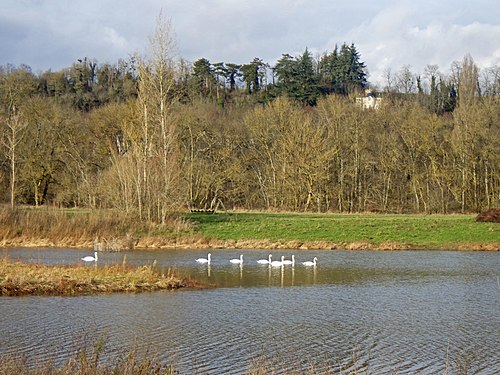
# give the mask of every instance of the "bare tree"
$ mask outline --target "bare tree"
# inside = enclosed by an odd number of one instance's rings
[[[150,55],[146,58],[138,58],[138,78],[139,82],[137,106],[135,110],[135,116],[123,124],[123,133],[129,146],[122,158],[127,160],[127,166],[115,159],[115,166],[123,171],[118,175],[132,180],[132,183],[120,183],[122,187],[134,186],[134,199],[127,206],[134,206],[142,219],[164,222],[169,212],[180,204],[180,169],[177,127],[172,112],[172,106],[178,100],[176,87],[177,71],[175,45],[170,24],[160,16],[155,31],[150,40],[151,44]]]
[[[15,105],[13,105],[5,122],[6,131],[4,133],[1,141],[6,151],[7,160],[8,160],[10,168],[10,205],[13,210],[15,206],[17,169],[18,157],[18,146],[24,137],[27,124],[22,117]]]

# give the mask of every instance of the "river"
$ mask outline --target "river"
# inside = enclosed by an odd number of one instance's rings
[[[349,369],[372,374],[394,373],[403,374],[455,373],[466,368],[469,374],[500,374],[500,254],[491,252],[419,251],[384,252],[372,251],[271,251],[274,260],[295,255],[296,265],[270,268],[255,261],[268,257],[268,250],[211,250],[212,260],[210,266],[196,263],[194,259],[208,255],[198,250],[157,250],[99,254],[98,265],[125,262],[129,264],[154,264],[218,287],[206,290],[70,297],[0,297],[0,354],[22,354],[30,358],[63,362],[79,348],[103,336],[107,337],[103,360],[110,360],[134,347],[141,353],[149,353],[174,366],[180,373],[243,374],[258,362],[276,373],[287,373],[294,370],[335,373]],[[12,260],[51,264],[80,264],[80,258],[93,252],[83,249],[40,249],[0,249],[0,254]],[[318,257],[317,267],[305,267],[301,262]],[[237,257],[244,256],[243,266],[229,264],[229,259]]]

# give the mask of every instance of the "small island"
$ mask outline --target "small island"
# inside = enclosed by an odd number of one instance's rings
[[[158,291],[171,291],[191,287],[199,287],[196,282],[178,277],[170,273],[166,275],[156,270],[154,265],[136,267],[125,265],[82,265],[62,266],[31,264],[10,261],[4,258],[0,260],[0,286],[1,296],[24,296],[28,295],[49,296],[70,296],[109,293],[132,293]]]

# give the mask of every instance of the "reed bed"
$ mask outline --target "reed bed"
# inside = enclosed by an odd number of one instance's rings
[[[20,358],[12,355],[0,355],[0,375],[72,375],[76,374],[83,375],[171,375],[184,373],[189,374],[210,374],[196,368],[195,364],[190,372],[180,372],[175,365],[161,360],[156,355],[149,353],[140,356],[134,348],[122,355],[118,355],[113,359],[101,360],[104,349],[105,341],[99,339],[94,348],[80,350],[63,364],[56,364],[52,361],[46,361],[42,363],[38,363],[25,357]],[[299,375],[321,375],[325,374],[344,375],[376,375],[380,373],[358,363],[353,362],[349,368],[334,366],[335,370],[331,369],[321,369],[311,366],[305,370],[273,365],[261,358],[257,358],[246,368],[245,375],[271,375],[276,374]],[[476,372],[476,368],[469,363],[465,366],[457,362],[453,365],[447,363],[441,373],[445,375],[467,375]],[[396,375],[402,373],[397,369],[384,370],[383,374]]]
[[[54,266],[16,262],[11,262],[4,257],[0,262],[0,288],[2,296],[49,295],[60,295],[69,296],[87,294],[127,292],[132,293],[165,290],[169,291],[189,287],[202,287],[194,281],[184,279],[176,276],[170,271],[166,275],[157,271],[154,265],[135,267],[124,265],[94,265]]]
[[[89,210],[46,208],[20,208],[13,210],[7,207],[0,207],[0,246],[43,246],[99,248],[103,250],[111,250],[116,251],[135,248],[139,240],[153,238],[159,244],[176,242],[178,238],[189,237],[193,231],[190,223],[173,214],[165,223],[161,224],[137,220],[123,213],[110,210]]]
[[[118,375],[169,375],[178,374],[172,366],[163,364],[153,356],[139,356],[134,349],[127,354],[118,357],[114,363],[103,363],[100,358],[103,347],[97,347],[90,350],[79,350],[78,353],[69,359],[63,365],[57,365],[51,361],[40,364],[32,364],[28,358],[20,358],[8,355],[0,356],[0,375],[76,375],[107,375],[111,374]]]

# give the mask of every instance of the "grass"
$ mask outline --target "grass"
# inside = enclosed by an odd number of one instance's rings
[[[3,257],[0,261],[0,296],[47,295],[62,295],[67,296],[87,294],[124,292],[138,292],[168,290],[175,290],[180,288],[197,286],[194,282],[179,278],[170,273],[165,275],[156,271],[154,265],[138,267],[134,267],[123,265],[87,266],[83,265],[67,266],[53,266],[12,262]]]
[[[37,209],[27,208],[12,211],[8,208],[0,208],[0,247],[21,246],[83,247],[92,248],[97,242],[102,250],[119,250],[141,248],[299,248],[332,249],[380,249],[384,250],[411,249],[468,250],[500,250],[500,223],[476,222],[475,215],[437,215],[343,214],[224,212],[215,214],[195,213],[172,215],[164,225],[139,221],[118,212],[106,210]]]
[[[335,248],[350,247],[355,248],[355,244],[364,244],[369,248],[381,248],[388,247],[422,249],[479,249],[500,250],[500,225],[495,223],[480,223],[475,221],[475,215],[395,215],[373,214],[325,214],[263,213],[220,213],[215,215],[199,214],[191,214],[187,217],[196,224],[196,229],[209,239],[238,241],[245,240],[269,240],[277,242],[319,243],[324,242]]]
[[[0,375],[9,375],[13,374],[24,375],[105,375],[109,374],[120,375],[172,375],[181,373],[174,364],[161,361],[155,354],[148,350],[145,354],[139,354],[135,347],[126,352],[116,354],[111,358],[103,359],[106,349],[107,338],[106,334],[96,340],[93,345],[85,344],[79,346],[73,355],[63,363],[56,365],[54,361],[35,358],[29,358],[6,354],[0,356]],[[333,374],[344,375],[364,375],[377,374],[365,364],[359,363],[355,351],[347,364],[347,368],[334,363],[327,365],[328,369],[318,369],[312,364],[307,370],[295,369],[288,366],[271,363],[263,357],[259,357],[252,360],[245,371],[246,375],[258,375],[281,374],[308,375]],[[473,356],[463,353],[450,360],[446,359],[445,367],[442,373],[446,375],[466,375],[475,372],[477,364]],[[191,374],[205,374],[202,370],[197,369],[197,364],[193,362]],[[396,369],[387,371],[383,373],[395,375],[401,373]]]
[[[88,210],[44,208],[19,208],[15,210],[5,207],[0,207],[0,246],[6,247],[19,246],[44,246],[93,248],[97,240],[103,250],[114,250],[133,249],[141,241],[159,246],[174,242],[179,238],[191,236],[192,232],[190,225],[177,216],[173,216],[164,224],[159,224],[139,221],[122,213],[110,210]]]
[[[110,374],[121,375],[171,375],[176,374],[172,366],[163,364],[154,355],[138,355],[136,349],[131,349],[129,352],[122,355],[118,355],[114,363],[105,363],[101,358],[105,350],[106,338],[102,337],[95,342],[94,346],[84,345],[78,348],[75,355],[71,357],[63,364],[57,365],[52,361],[47,361],[10,355],[0,355],[0,375],[9,375],[13,374],[24,375],[106,375]]]

